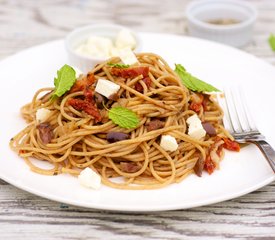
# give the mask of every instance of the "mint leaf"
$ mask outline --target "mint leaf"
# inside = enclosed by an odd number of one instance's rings
[[[126,64],[112,63],[108,63],[109,66],[119,68],[127,68],[131,66]]]
[[[185,86],[189,89],[193,91],[202,92],[214,92],[221,91],[219,90],[213,86],[193,76],[189,73],[186,70],[181,64],[175,64],[176,68],[175,67],[175,71],[182,81]]]
[[[273,51],[275,51],[275,35],[274,34],[270,34],[269,41],[270,46]]]
[[[133,128],[137,127],[139,123],[139,119],[136,114],[132,111],[126,108],[122,107],[113,107],[108,111],[108,115],[111,120],[120,127],[130,129],[128,128]]]
[[[76,73],[74,69],[70,66],[66,64],[65,64],[61,69],[57,71],[57,76],[58,77],[54,78],[54,82],[55,88],[52,97],[60,97],[68,91],[69,91],[75,82],[76,80]]]

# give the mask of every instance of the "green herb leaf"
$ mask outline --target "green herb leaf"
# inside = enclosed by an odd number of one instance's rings
[[[274,34],[270,34],[269,41],[270,46],[273,51],[275,51],[275,35]]]
[[[175,64],[176,68],[175,67],[175,71],[178,75],[182,81],[185,86],[189,89],[193,91],[202,92],[217,92],[221,90],[219,90],[213,86],[193,76],[189,73],[186,70],[181,64]]]
[[[112,63],[108,63],[109,66],[119,68],[127,68],[131,66],[126,64]]]
[[[137,127],[139,123],[139,119],[136,114],[132,111],[126,108],[122,107],[113,107],[108,111],[108,115],[111,120],[120,127],[130,129],[128,128],[133,128]]]
[[[54,78],[54,82],[55,88],[52,97],[60,97],[68,91],[69,91],[75,82],[76,80],[76,73],[74,69],[70,66],[66,64],[61,68],[61,69],[57,71],[57,76],[58,77]]]

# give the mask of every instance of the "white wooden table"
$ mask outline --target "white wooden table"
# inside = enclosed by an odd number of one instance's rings
[[[38,197],[18,189],[0,180],[0,239],[33,239],[37,240],[48,239],[123,239],[127,240],[136,239],[219,239],[226,238],[249,239],[275,239],[275,183],[239,198],[209,206],[201,207],[193,209],[143,214],[119,213],[88,209],[66,205]],[[27,47],[63,37],[74,28],[88,23],[107,22],[122,24],[139,31],[149,31],[182,34],[186,36],[187,32],[184,11],[186,4],[190,1],[182,0],[131,0],[76,0],[72,1],[56,0],[0,0],[0,60]],[[253,40],[244,50],[275,65],[275,53],[270,50],[267,39],[271,32],[275,33],[275,0],[252,0],[251,2],[258,8],[259,14]]]

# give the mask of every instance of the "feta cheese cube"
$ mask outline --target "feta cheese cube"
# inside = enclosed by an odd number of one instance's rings
[[[120,31],[119,31],[116,38],[115,43],[116,47],[121,49],[122,48],[128,47],[133,50],[136,46],[136,41],[134,37],[129,30],[124,29]]]
[[[162,135],[161,138],[160,146],[166,151],[173,151],[177,150],[178,146],[176,139],[172,136],[168,135]]]
[[[188,134],[190,136],[193,138],[200,140],[201,139],[205,136],[206,133],[205,130],[198,127],[193,127],[195,128],[189,127]]]
[[[90,36],[86,41],[81,44],[76,48],[76,52],[82,55],[89,56],[91,56],[99,58],[109,58],[110,56],[110,52],[113,46],[111,39],[105,37],[95,36]]]
[[[112,47],[114,48],[111,48],[110,55],[110,57],[119,56],[119,49],[116,48],[116,47]]]
[[[192,125],[201,123],[201,122],[197,114],[195,114],[191,116],[186,120],[187,124]]]
[[[117,93],[120,88],[120,86],[119,85],[112,82],[108,80],[104,79],[98,79],[97,85],[96,86],[95,91],[104,96],[108,98],[113,94]]]
[[[203,127],[201,123],[201,121],[197,115],[198,114],[195,114],[193,115],[186,120],[188,121],[186,121],[189,126],[188,131],[188,135],[198,140],[203,138],[206,134],[206,132]]]
[[[96,190],[100,188],[101,184],[101,179],[100,175],[99,175],[94,171],[90,168],[88,167],[81,171],[78,177],[80,184],[86,187],[96,189]]]
[[[125,48],[118,50],[118,55],[124,64],[130,65],[134,64],[138,62],[138,60],[132,50],[128,47],[126,48]]]
[[[45,122],[50,115],[51,114],[51,110],[49,110],[45,108],[41,108],[37,110],[36,113],[36,119],[38,123],[40,123]]]
[[[71,67],[75,70],[76,78],[77,80],[80,76],[80,75],[84,74],[83,73],[80,69],[74,66]]]

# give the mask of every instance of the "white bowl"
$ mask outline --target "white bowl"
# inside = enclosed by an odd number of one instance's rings
[[[120,25],[110,24],[97,24],[93,25],[89,25],[82,27],[76,29],[69,33],[65,39],[65,46],[69,60],[69,64],[80,69],[82,72],[86,73],[90,70],[97,64],[108,59],[106,58],[102,58],[83,55],[75,51],[77,46],[87,40],[91,36],[108,37],[106,38],[114,39],[120,30],[124,29],[128,30],[132,34],[136,41],[136,48],[132,51],[136,52],[140,52],[142,47],[141,40],[138,34],[126,27]]]
[[[186,9],[186,14],[189,33],[193,36],[207,39],[212,40],[226,44],[236,47],[241,47],[248,43],[251,39],[253,35],[253,27],[257,17],[257,10],[253,6],[248,3],[243,1],[233,0],[201,0],[197,1],[194,1],[189,4]],[[207,22],[215,19],[232,19],[238,21],[238,23],[231,24],[225,25],[219,25]]]

